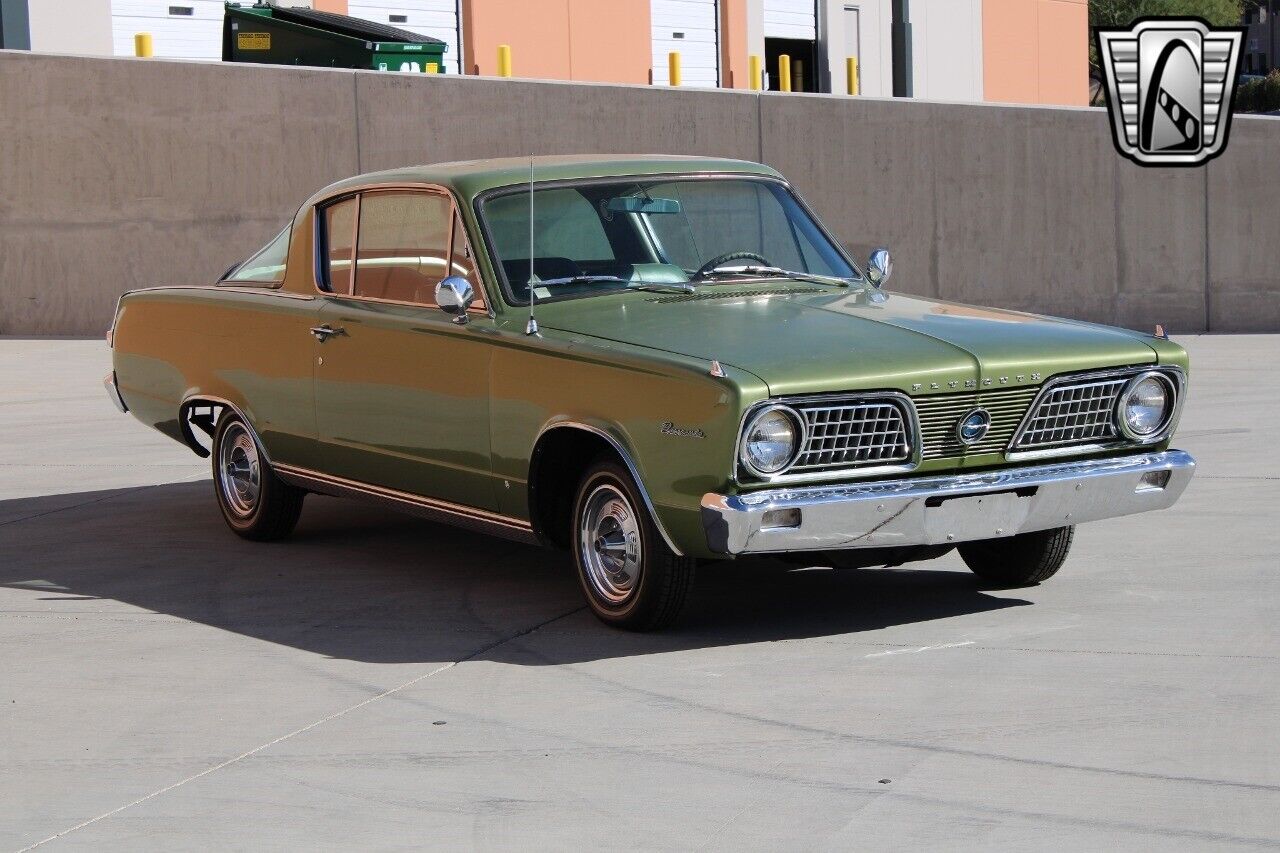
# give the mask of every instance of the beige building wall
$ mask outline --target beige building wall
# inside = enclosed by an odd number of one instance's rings
[[[984,54],[983,59],[985,100],[997,102],[1061,105],[1086,105],[1088,100],[1088,43],[1089,37],[1087,0],[983,0],[982,19]]]
[[[979,101],[984,100],[983,0],[911,0],[910,17],[912,28],[913,76],[913,97],[930,100]],[[1026,4],[1035,0],[1014,0]]]
[[[36,51],[81,55],[111,56],[113,51],[111,0],[29,0],[28,7],[31,50]]]

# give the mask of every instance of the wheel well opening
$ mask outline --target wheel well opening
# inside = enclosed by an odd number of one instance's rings
[[[195,399],[184,402],[180,409],[178,421],[183,441],[201,458],[209,458],[212,448],[212,441],[219,417],[224,406],[218,403],[204,400]]]
[[[570,544],[573,506],[578,485],[588,469],[603,457],[623,462],[616,449],[604,438],[586,430],[570,427],[549,429],[539,440],[532,453],[529,482],[529,498],[530,518],[536,533],[555,547],[568,548]]]

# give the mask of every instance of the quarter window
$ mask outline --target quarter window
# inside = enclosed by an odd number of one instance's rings
[[[224,281],[228,283],[241,284],[272,284],[282,282],[285,273],[291,228],[286,226],[270,243],[250,258],[238,266]]]
[[[453,227],[453,238],[450,268],[452,275],[463,277],[471,283],[475,297],[474,308],[484,308],[483,288],[476,272],[476,264],[466,236],[466,232],[460,217],[455,215]]]
[[[435,287],[447,274],[453,211],[451,199],[443,194],[428,192],[373,192],[362,195],[360,207],[355,279],[353,296],[435,305]]]

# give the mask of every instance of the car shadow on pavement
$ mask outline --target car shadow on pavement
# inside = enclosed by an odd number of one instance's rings
[[[549,665],[708,647],[854,633],[1030,604],[1024,599],[984,593],[967,572],[933,568],[937,563],[913,569],[836,571],[755,559],[704,565],[683,620],[667,632],[639,635],[607,629],[586,611],[566,553],[504,541],[337,499],[310,496],[295,536],[281,543],[251,543],[234,536],[223,524],[208,481],[129,489],[0,501],[0,587],[26,591],[28,601],[52,612],[138,615],[136,608],[339,659],[392,663],[459,660],[474,656],[524,665]]]

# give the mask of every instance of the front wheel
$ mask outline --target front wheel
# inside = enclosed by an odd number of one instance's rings
[[[646,631],[668,626],[678,617],[693,581],[695,560],[677,555],[667,546],[645,508],[637,487],[626,470],[611,460],[594,464],[580,483],[574,505],[572,547],[581,587],[595,615],[605,623],[629,630]]]
[[[280,480],[271,469],[248,425],[234,411],[227,409],[220,418],[213,439],[212,461],[215,492],[225,521],[234,532],[248,540],[269,541],[284,538],[292,532],[300,516],[305,492]]]
[[[986,540],[961,544],[958,548],[960,555],[969,568],[978,576],[1002,586],[1012,587],[1031,586],[1048,579],[1058,571],[1066,560],[1074,535],[1074,525],[1049,530],[1032,532],[1001,539]]]

